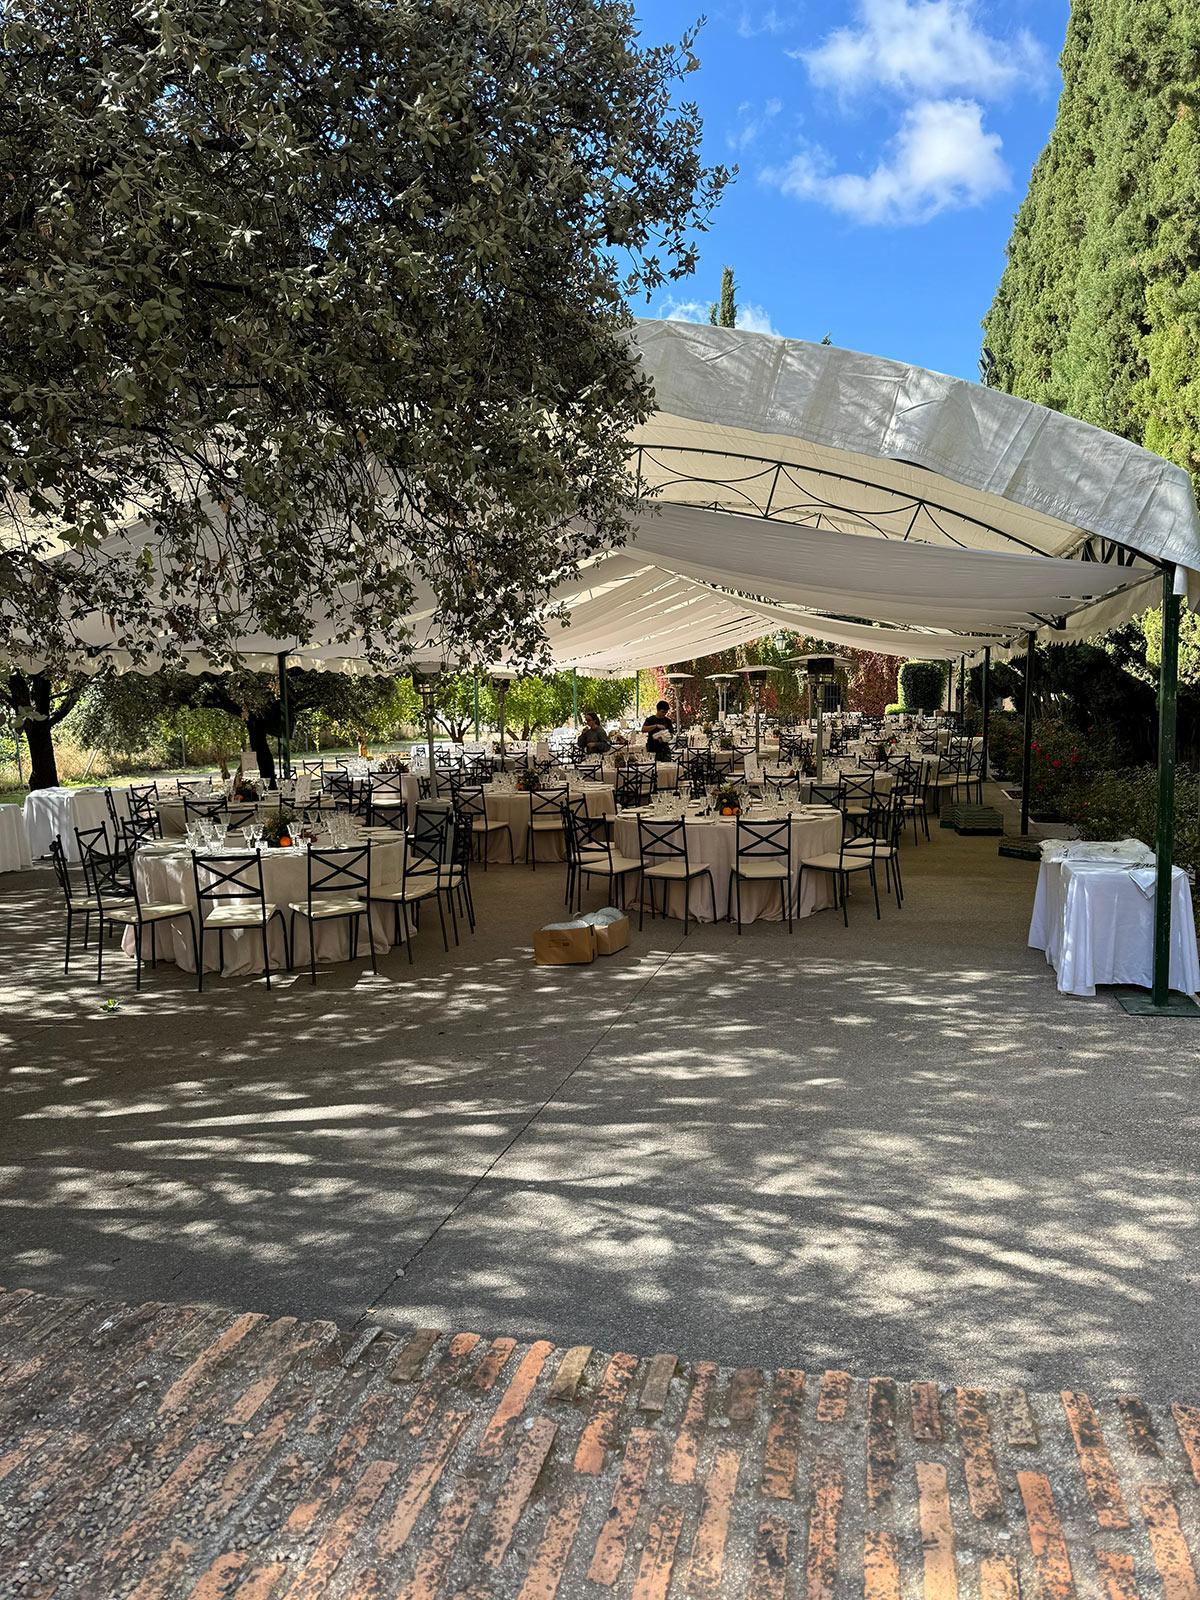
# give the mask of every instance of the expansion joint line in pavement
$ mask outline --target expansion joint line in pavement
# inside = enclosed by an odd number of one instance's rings
[[[645,990],[659,975],[679,949],[682,942],[681,934],[676,944],[634,990],[627,1002],[610,1020],[579,1059],[575,1062],[486,1167],[465,1187],[458,1200],[407,1258],[355,1321],[355,1328],[365,1321],[398,1281],[403,1279],[428,1246],[465,1206],[479,1187],[485,1182],[552,1103],[556,1100],[571,1080],[626,1016]]]

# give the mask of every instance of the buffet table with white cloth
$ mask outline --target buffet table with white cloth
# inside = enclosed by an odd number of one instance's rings
[[[491,820],[507,824],[511,830],[513,855],[519,863],[524,859],[530,820],[530,797],[527,792],[497,789],[490,785],[483,787],[486,815]],[[614,789],[608,784],[577,782],[567,786],[570,799],[584,798],[589,817],[604,817],[615,815]],[[562,861],[565,857],[565,836],[561,829],[535,830],[534,858],[539,862]],[[488,862],[510,862],[508,836],[501,830],[490,834],[488,840]]]
[[[33,859],[25,824],[22,808],[14,804],[0,805],[0,872],[20,871],[31,867]]]
[[[30,850],[34,859],[49,856],[51,843],[56,835],[61,838],[64,852],[69,861],[78,862],[79,855],[75,834],[76,828],[82,831],[108,824],[111,834],[111,823],[104,788],[53,787],[31,791],[24,799],[23,814]],[[118,817],[128,816],[128,797],[121,788],[112,790]]]
[[[700,921],[722,920],[730,909],[737,834],[736,818],[690,817],[685,820],[689,866],[706,866],[712,870],[715,909],[709,894],[707,879],[702,877],[692,883],[689,915]],[[815,808],[810,812],[792,814],[793,917],[802,918],[834,905],[833,875],[817,870],[800,873],[801,860],[839,850],[844,822],[840,813],[830,808]],[[784,921],[778,881],[743,880],[741,894],[743,924],[757,920]],[[614,849],[634,861],[641,856],[637,814],[621,813],[614,823]],[[686,900],[682,883],[670,883],[666,890],[667,915],[682,919]],[[655,904],[661,909],[664,898],[663,883],[654,884]]]
[[[135,872],[139,895],[145,903],[178,903],[190,906],[196,915],[197,902],[192,850],[163,844],[140,847],[135,856]],[[308,852],[302,845],[261,851],[266,902],[279,906],[291,928],[290,905],[307,902]],[[259,929],[224,929],[225,976],[252,975],[262,971],[262,947]],[[403,878],[404,842],[371,842],[371,886],[396,889]],[[190,932],[184,919],[157,927],[157,958],[174,961],[182,970],[195,971]],[[336,962],[350,958],[352,926],[349,920],[339,919],[316,924],[316,957],[319,962]],[[378,955],[391,947],[396,927],[393,904],[372,905],[371,921],[374,949]],[[268,945],[273,969],[283,969],[285,961],[284,931],[277,916],[269,925]],[[309,922],[297,915],[293,964],[303,966],[309,958]],[[205,972],[219,970],[219,942],[214,929],[205,936]],[[366,918],[359,920],[359,956],[367,956]],[[135,933],[130,928],[122,938],[126,954],[134,954]],[[253,851],[227,848],[211,854],[252,857]],[[150,960],[149,933],[143,935],[143,957]]]
[[[1149,988],[1152,983],[1156,870],[1154,852],[1140,841],[1078,843],[1055,840],[1044,842],[1028,941],[1031,947],[1042,950],[1057,973],[1059,992],[1093,996],[1098,985],[1126,985]],[[1184,870],[1176,865],[1172,874],[1170,988],[1188,995],[1200,994],[1200,961],[1190,887]]]

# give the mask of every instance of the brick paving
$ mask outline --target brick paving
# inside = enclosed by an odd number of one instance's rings
[[[1033,1395],[827,1371],[729,1369],[660,1352],[646,1356],[419,1328],[407,1334],[161,1303],[130,1307],[16,1291],[0,1293],[0,1596],[170,1600],[582,1600],[792,1600],[863,1596],[867,1600],[1012,1600],[1016,1597],[1199,1600],[1200,1405],[1146,1405],[1137,1396]]]

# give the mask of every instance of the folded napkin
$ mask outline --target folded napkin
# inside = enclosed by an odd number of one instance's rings
[[[1157,878],[1157,869],[1153,867],[1130,868],[1128,874],[1141,893],[1148,898],[1153,897],[1156,888]]]

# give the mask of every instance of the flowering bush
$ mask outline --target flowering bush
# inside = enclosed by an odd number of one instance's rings
[[[1030,809],[1035,816],[1045,819],[1071,817],[1075,792],[1098,774],[1115,766],[1115,751],[1110,734],[1099,729],[1081,732],[1058,719],[1039,719],[1033,726],[1031,741]],[[1023,726],[1021,719],[1009,713],[993,716],[989,731],[989,753],[993,771],[1019,783],[1022,774]]]

